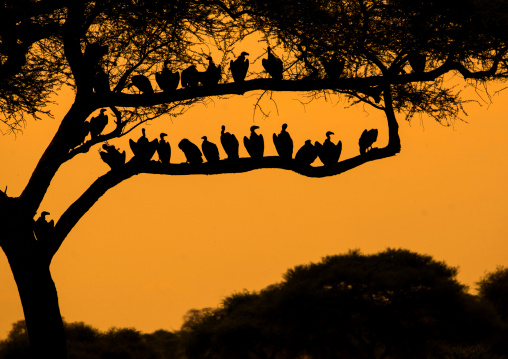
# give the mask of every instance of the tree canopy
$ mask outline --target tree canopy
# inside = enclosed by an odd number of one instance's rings
[[[457,270],[426,256],[404,250],[389,250],[371,255],[363,255],[358,251],[323,258],[321,262],[298,266],[287,271],[282,282],[268,287],[259,292],[244,292],[227,297],[219,308],[193,312],[181,329],[188,358],[253,356],[257,358],[288,358],[301,357],[320,358],[341,357],[372,358],[443,357],[454,345],[463,348],[487,342],[501,329],[494,312],[466,292],[465,287],[456,280]]]

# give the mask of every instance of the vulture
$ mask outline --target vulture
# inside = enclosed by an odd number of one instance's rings
[[[101,45],[98,43],[91,43],[86,46],[84,54],[84,61],[90,68],[95,69],[98,65],[100,61],[108,52],[108,45]]]
[[[141,93],[146,94],[153,94],[154,92],[150,81],[146,76],[142,75],[135,75],[131,77],[131,82],[127,87],[127,88],[131,88],[133,86],[137,88]]]
[[[297,161],[301,163],[302,164],[309,166],[315,161],[318,155],[317,153],[317,149],[312,145],[311,140],[306,140],[304,145],[298,150],[295,156],[295,161]]]
[[[267,59],[262,59],[262,65],[264,68],[266,72],[268,72],[271,77],[272,78],[278,80],[282,80],[283,76],[283,65],[282,60],[273,54],[271,50],[271,47],[268,47],[268,55]]]
[[[410,52],[412,53],[408,54],[407,59],[414,72],[419,73],[423,73],[425,69],[426,61],[426,56],[417,52]]]
[[[255,133],[255,130],[259,128],[258,126],[252,126],[250,129],[251,132],[250,137],[244,136],[244,144],[247,151],[252,158],[262,158],[264,151],[264,143],[263,136]]]
[[[100,135],[108,123],[108,117],[105,113],[106,109],[100,109],[100,114],[95,117],[92,117],[90,121],[89,127],[89,131],[92,138],[92,139]]]
[[[278,154],[281,158],[288,159],[292,159],[293,149],[293,142],[290,135],[286,130],[287,128],[287,124],[283,124],[282,129],[279,135],[273,133],[273,141]]]
[[[188,139],[184,138],[185,139],[182,139],[178,145],[179,148],[183,151],[188,163],[193,165],[195,164],[199,164],[203,163],[202,154],[198,147],[190,141]]]
[[[217,146],[213,143],[207,140],[207,136],[203,136],[202,139],[203,139],[202,146],[202,152],[205,157],[207,161],[211,163],[219,161],[220,157],[219,156],[219,152]]]
[[[321,62],[325,70],[328,79],[335,79],[333,80],[339,79],[344,69],[345,65],[345,60],[343,59],[339,59],[335,54],[334,56],[328,59],[322,59]]]
[[[126,156],[126,151],[120,152],[114,145],[109,145],[106,143],[102,145],[103,151],[99,151],[101,158],[112,170],[121,166],[125,164]]]
[[[199,82],[199,78],[200,74],[197,70],[195,65],[192,65],[182,71],[181,74],[181,81],[182,87],[194,87],[198,86]]]
[[[178,71],[174,72],[168,68],[169,61],[165,59],[162,71],[156,73],[155,78],[158,85],[163,92],[169,92],[177,89],[178,85],[180,81],[180,75]]]
[[[158,146],[158,140],[156,139],[149,141],[146,136],[145,130],[143,127],[142,132],[142,136],[135,142],[130,138],[129,141],[130,147],[133,153],[135,158],[144,161],[150,161],[156,150]]]
[[[239,143],[235,135],[228,132],[225,132],[225,128],[224,124],[221,128],[221,138],[220,136],[221,143],[228,157],[228,159],[238,159],[239,157]]]
[[[157,146],[156,150],[158,154],[159,161],[162,163],[166,163],[167,165],[170,161],[171,155],[171,147],[169,143],[163,138],[167,136],[165,132],[160,134],[160,139]]]
[[[315,146],[317,150],[317,153],[322,163],[326,166],[334,165],[338,162],[341,152],[342,148],[342,144],[340,140],[336,145],[329,139],[334,133],[329,130],[326,134],[326,139],[322,145],[318,142],[315,142]]]
[[[54,229],[54,219],[48,222],[45,217],[51,213],[43,211],[40,216],[35,222],[34,227],[34,232],[36,236],[38,241],[47,242],[51,237],[53,233]]]
[[[221,66],[216,66],[211,56],[208,56],[207,59],[209,63],[208,67],[205,72],[200,73],[199,79],[203,86],[214,86],[218,84],[221,78]]]
[[[243,82],[246,76],[249,66],[249,60],[244,56],[250,55],[246,52],[242,52],[237,58],[237,59],[233,61],[232,59],[230,62],[230,70],[232,74],[234,82]]]
[[[103,67],[98,66],[97,70],[95,72],[93,79],[93,89],[96,94],[104,95],[105,94],[109,94],[111,91],[109,83],[109,77],[107,73],[101,68]]]
[[[376,129],[372,129],[370,130],[364,130],[361,135],[359,142],[360,154],[364,154],[373,148],[372,147],[373,143],[376,142],[378,135],[378,130]]]

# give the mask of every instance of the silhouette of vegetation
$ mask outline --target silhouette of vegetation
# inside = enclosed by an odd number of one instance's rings
[[[288,359],[293,358],[434,358],[457,359],[508,358],[508,340],[507,323],[481,294],[475,296],[467,293],[466,288],[456,280],[457,270],[427,256],[400,249],[389,249],[376,254],[365,255],[356,250],[345,254],[325,257],[318,263],[297,266],[285,272],[282,282],[271,285],[258,292],[243,291],[226,297],[218,308],[189,309],[179,331],[171,332],[159,330],[147,335],[130,328],[114,328],[103,333],[84,323],[65,323],[69,357],[77,359],[100,358],[151,358],[155,359],[232,358]],[[0,359],[31,359],[25,321],[15,322],[7,339],[0,341]],[[484,278],[499,277],[500,269]]]
[[[287,271],[282,282],[268,287],[260,292],[244,292],[227,297],[219,308],[192,313],[182,328],[182,336],[188,358],[242,357],[265,358],[417,358],[445,357],[461,351],[468,352],[479,350],[482,355],[494,350],[492,340],[500,331],[502,327],[494,312],[475,297],[467,293],[464,286],[456,280],[457,270],[426,256],[404,250],[389,250],[373,255],[363,255],[358,250],[342,255],[326,257],[320,263],[298,266]]]
[[[17,197],[0,190],[0,246],[6,255],[18,287],[34,356],[41,358],[66,358],[64,328],[59,309],[57,292],[49,268],[52,259],[73,227],[104,193],[123,181],[139,173],[175,175],[237,173],[263,168],[280,168],[311,177],[333,176],[371,161],[396,155],[401,150],[396,113],[403,113],[408,120],[418,113],[426,114],[445,124],[460,114],[465,98],[445,80],[457,74],[466,82],[476,86],[507,77],[506,4],[497,0],[436,1],[412,0],[147,0],[78,0],[65,2],[60,0],[19,0],[4,2],[0,16],[0,132],[5,133],[20,132],[28,119],[38,119],[51,114],[48,108],[60,88],[69,87],[74,90],[74,101],[40,159],[22,193]],[[167,151],[159,161],[150,160],[158,148],[158,139],[149,141],[144,134],[134,145],[135,156],[125,163],[124,150],[106,142],[127,135],[144,123],[162,116],[179,116],[190,106],[215,96],[244,94],[253,91],[300,91],[316,97],[342,96],[353,105],[362,102],[384,112],[387,122],[388,144],[381,148],[372,148],[374,136],[362,137],[359,156],[338,161],[338,147],[329,153],[313,146],[310,140],[296,152],[295,159],[264,155],[263,136],[253,131],[247,142],[251,158],[237,158],[237,146],[233,135],[225,138],[229,158],[204,163],[198,146],[185,139],[178,144],[187,157],[187,164],[169,164]],[[52,180],[63,164],[94,147],[103,149],[100,157],[111,169],[94,182],[55,222],[54,229],[41,231],[38,227],[46,222],[41,205]],[[264,40],[262,68],[247,67],[242,41],[251,35]],[[311,166],[318,155],[330,159],[326,166]],[[237,70],[224,66],[239,58]],[[210,54],[197,51],[204,43],[210,48]],[[181,88],[176,83],[180,72]],[[37,227],[33,219],[41,217]],[[113,114],[114,124],[107,118]]]
[[[133,359],[137,358],[152,359],[167,359],[180,357],[179,336],[175,333],[159,330],[149,334],[142,334],[137,330],[129,328],[113,328],[106,332],[102,332],[84,323],[77,322],[75,323],[64,323],[68,345],[68,357],[76,359]],[[0,359],[29,359],[33,357],[29,350],[29,344],[25,321],[20,321],[13,324],[13,328],[9,334],[8,338],[0,343]]]

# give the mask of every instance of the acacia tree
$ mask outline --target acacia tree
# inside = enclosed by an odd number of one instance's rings
[[[264,168],[279,168],[293,171],[305,176],[320,177],[336,175],[370,161],[396,155],[401,149],[395,112],[404,113],[408,119],[417,113],[426,113],[442,123],[457,116],[464,101],[454,89],[445,87],[444,76],[458,73],[462,78],[482,82],[506,77],[505,3],[500,0],[491,1],[333,0],[172,0],[79,0],[73,1],[51,0],[5,0],[0,17],[0,95],[2,132],[18,132],[27,119],[40,117],[45,114],[52,95],[65,85],[74,89],[74,100],[20,195],[15,198],[0,191],[0,245],[7,257],[19,291],[34,355],[38,357],[66,358],[65,339],[56,290],[49,268],[52,259],[73,227],[104,193],[126,179],[141,173],[177,175],[235,173]],[[179,116],[190,105],[214,96],[241,95],[250,91],[298,91],[318,95],[343,96],[353,104],[364,102],[385,113],[389,140],[387,145],[330,166],[315,167],[277,157],[243,158],[233,162],[222,160],[212,165],[165,164],[154,161],[130,161],[101,176],[62,214],[48,237],[42,240],[34,235],[34,218],[53,178],[63,164],[108,140],[126,135],[142,123],[163,116]],[[240,53],[238,42],[252,34],[264,37],[268,44],[284,53],[283,80],[269,78],[251,72],[244,83],[231,82],[228,72],[219,85],[182,88],[174,91],[139,94],[127,88],[134,74],[143,74],[151,79],[166,59],[171,69],[182,70],[191,64],[204,63],[207,56],[196,49],[205,42],[223,54],[222,65]],[[93,113],[104,108],[110,108],[116,116],[116,129],[84,140],[79,136],[82,126]],[[326,67],[331,63],[345,64],[342,73]]]
[[[271,285],[257,293],[244,292],[227,297],[218,308],[191,312],[182,328],[182,343],[188,358],[252,357],[257,358],[320,358],[341,357],[364,358],[413,358],[444,357],[444,352],[454,345],[460,347],[485,342],[500,329],[494,313],[465,291],[465,287],[456,280],[457,270],[426,256],[404,250],[389,249],[373,255],[364,255],[357,251],[323,258],[321,262],[298,266],[287,271],[282,282]]]

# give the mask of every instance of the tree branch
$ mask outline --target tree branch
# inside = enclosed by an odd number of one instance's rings
[[[135,157],[130,161],[121,167],[110,171],[96,180],[62,215],[55,226],[55,244],[50,250],[51,259],[59,248],[68,234],[81,218],[107,191],[127,179],[138,174],[181,175],[214,175],[230,173],[242,173],[260,169],[278,169],[291,171],[304,176],[314,178],[319,178],[337,175],[350,170],[371,161],[393,156],[399,151],[390,146],[382,148],[375,148],[365,154],[341,161],[333,166],[325,166],[315,167],[303,165],[295,160],[286,160],[276,156],[263,157],[262,159],[242,158],[235,160],[224,159],[214,163],[205,163],[198,165],[193,165],[185,163],[179,164],[164,164],[155,161],[141,162],[137,161]]]
[[[381,86],[388,81],[391,84],[404,84],[418,82],[432,81],[450,71],[456,70],[465,78],[474,78],[479,79],[494,76],[496,72],[499,60],[495,60],[493,65],[489,70],[474,72],[469,71],[460,63],[448,61],[435,69],[428,72],[392,75],[388,78],[382,75],[366,77],[331,79],[312,79],[290,80],[257,79],[245,81],[241,83],[226,83],[211,87],[198,86],[200,87],[178,89],[171,93],[159,92],[152,94],[136,94],[114,93],[94,98],[96,108],[113,106],[122,107],[148,107],[162,104],[199,98],[237,94],[241,95],[247,92],[259,90],[268,91],[280,91],[303,92],[326,90],[331,90],[339,92],[348,92],[355,91],[370,96],[372,89],[370,87]]]

